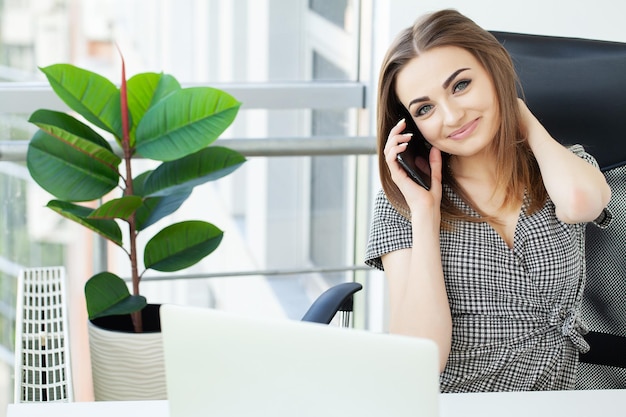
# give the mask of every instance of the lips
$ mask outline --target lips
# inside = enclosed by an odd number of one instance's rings
[[[466,138],[472,134],[475,130],[478,125],[479,119],[478,118],[464,125],[459,129],[451,133],[448,138],[456,140],[461,140]]]

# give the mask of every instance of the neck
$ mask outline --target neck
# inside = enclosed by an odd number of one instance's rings
[[[467,157],[452,155],[447,163],[451,173],[457,181],[469,180],[474,181],[480,181],[487,184],[495,181],[496,173],[496,160],[494,156],[479,155]]]

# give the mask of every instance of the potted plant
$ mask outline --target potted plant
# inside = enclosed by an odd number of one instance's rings
[[[123,60],[120,88],[103,76],[69,64],[56,64],[41,69],[55,93],[88,124],[67,113],[43,109],[34,112],[28,120],[39,128],[30,141],[27,153],[27,166],[31,176],[40,186],[55,197],[46,205],[61,215],[94,231],[126,252],[132,285],[132,293],[123,279],[109,271],[100,272],[87,280],[85,287],[86,302],[90,322],[128,317],[133,333],[144,334],[144,314],[151,307],[140,293],[141,276],[148,270],[172,272],[192,266],[215,250],[221,242],[223,232],[211,223],[199,220],[190,220],[168,225],[153,235],[147,242],[141,260],[138,252],[137,237],[158,221],[175,212],[190,195],[195,186],[220,178],[232,172],[246,161],[238,152],[225,147],[210,146],[235,119],[241,103],[225,92],[211,87],[183,88],[173,76],[161,73],[140,73],[126,80]],[[156,167],[136,175],[133,171],[133,160],[138,157],[153,161]],[[139,347],[140,361],[149,362],[144,353],[146,349]],[[130,348],[130,342],[122,342],[122,352]],[[143,383],[134,381],[128,385],[134,387]],[[156,343],[160,345],[160,335],[156,334]],[[110,335],[100,339],[113,339]],[[125,227],[125,237],[120,226]],[[143,261],[143,271],[138,269]]]

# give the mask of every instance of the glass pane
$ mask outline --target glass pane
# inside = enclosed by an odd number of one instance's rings
[[[60,62],[70,62],[116,80],[120,79],[120,51],[126,62],[127,74],[149,71],[172,73],[182,82],[216,83],[222,82],[296,81],[309,79],[309,70],[302,63],[311,42],[308,16],[310,9],[306,2],[287,0],[260,2],[253,0],[213,0],[209,1],[175,0],[26,0],[0,2],[0,80],[11,81],[42,80],[42,75],[36,68]],[[342,28],[354,25],[358,20],[353,8],[348,6],[348,1],[326,1],[311,1],[312,9]],[[348,64],[356,74],[356,34],[338,34],[325,33],[329,45],[346,45],[337,53],[354,59]],[[335,38],[349,36],[352,41],[339,43]]]
[[[46,81],[37,68],[60,62],[69,62],[102,74],[117,83],[120,78],[120,48],[125,60],[127,76],[146,71],[173,73],[182,83],[222,83],[316,81],[355,81],[358,68],[357,34],[354,1],[312,1],[274,0],[266,3],[253,0],[0,0],[0,81]],[[167,302],[212,307],[261,315],[300,319],[313,300],[329,286],[352,278],[352,273],[336,269],[353,263],[353,199],[354,155],[336,156],[250,157],[240,170],[216,182],[199,187],[178,212],[148,229],[139,241],[141,248],[155,232],[174,222],[194,218],[212,222],[226,233],[218,251],[185,271],[164,277],[180,279],[149,280],[165,276],[149,270],[140,290],[153,303]],[[127,254],[115,245],[105,244],[91,232],[66,220],[44,206],[52,198],[30,179],[24,161],[0,161],[0,227],[0,354],[0,367],[13,350],[15,279],[21,267],[65,265],[69,278],[79,282],[105,268],[127,278]],[[356,135],[356,109],[291,110],[286,102],[283,110],[245,109],[245,102],[238,116],[222,138],[288,138]],[[35,131],[25,114],[0,114],[0,141],[27,141]],[[137,169],[152,166],[148,161],[136,160]]]
[[[344,28],[347,26],[346,21],[348,10],[348,0],[309,0],[309,8],[314,11],[337,26]]]
[[[312,158],[311,211],[311,260],[313,264],[344,265],[350,254],[347,236],[351,235],[348,225],[349,219],[346,215],[346,207],[350,191],[347,186],[347,173],[348,165],[345,158],[317,156]],[[348,122],[349,112],[344,110],[322,110],[312,110],[312,131],[314,136],[343,135],[349,134]],[[342,80],[347,78],[347,74],[338,66],[318,52],[313,51],[313,79],[318,80]],[[328,276],[330,286],[345,278],[340,273],[335,276]]]

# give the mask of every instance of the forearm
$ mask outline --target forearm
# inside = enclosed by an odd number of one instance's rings
[[[390,304],[390,314],[389,329],[391,333],[427,338],[436,342],[439,349],[441,371],[445,366],[450,349],[452,324],[449,305],[442,270],[438,236],[434,239],[414,239],[413,248],[390,253],[383,260],[387,277],[389,282]],[[424,236],[416,233],[414,226],[414,236]]]

